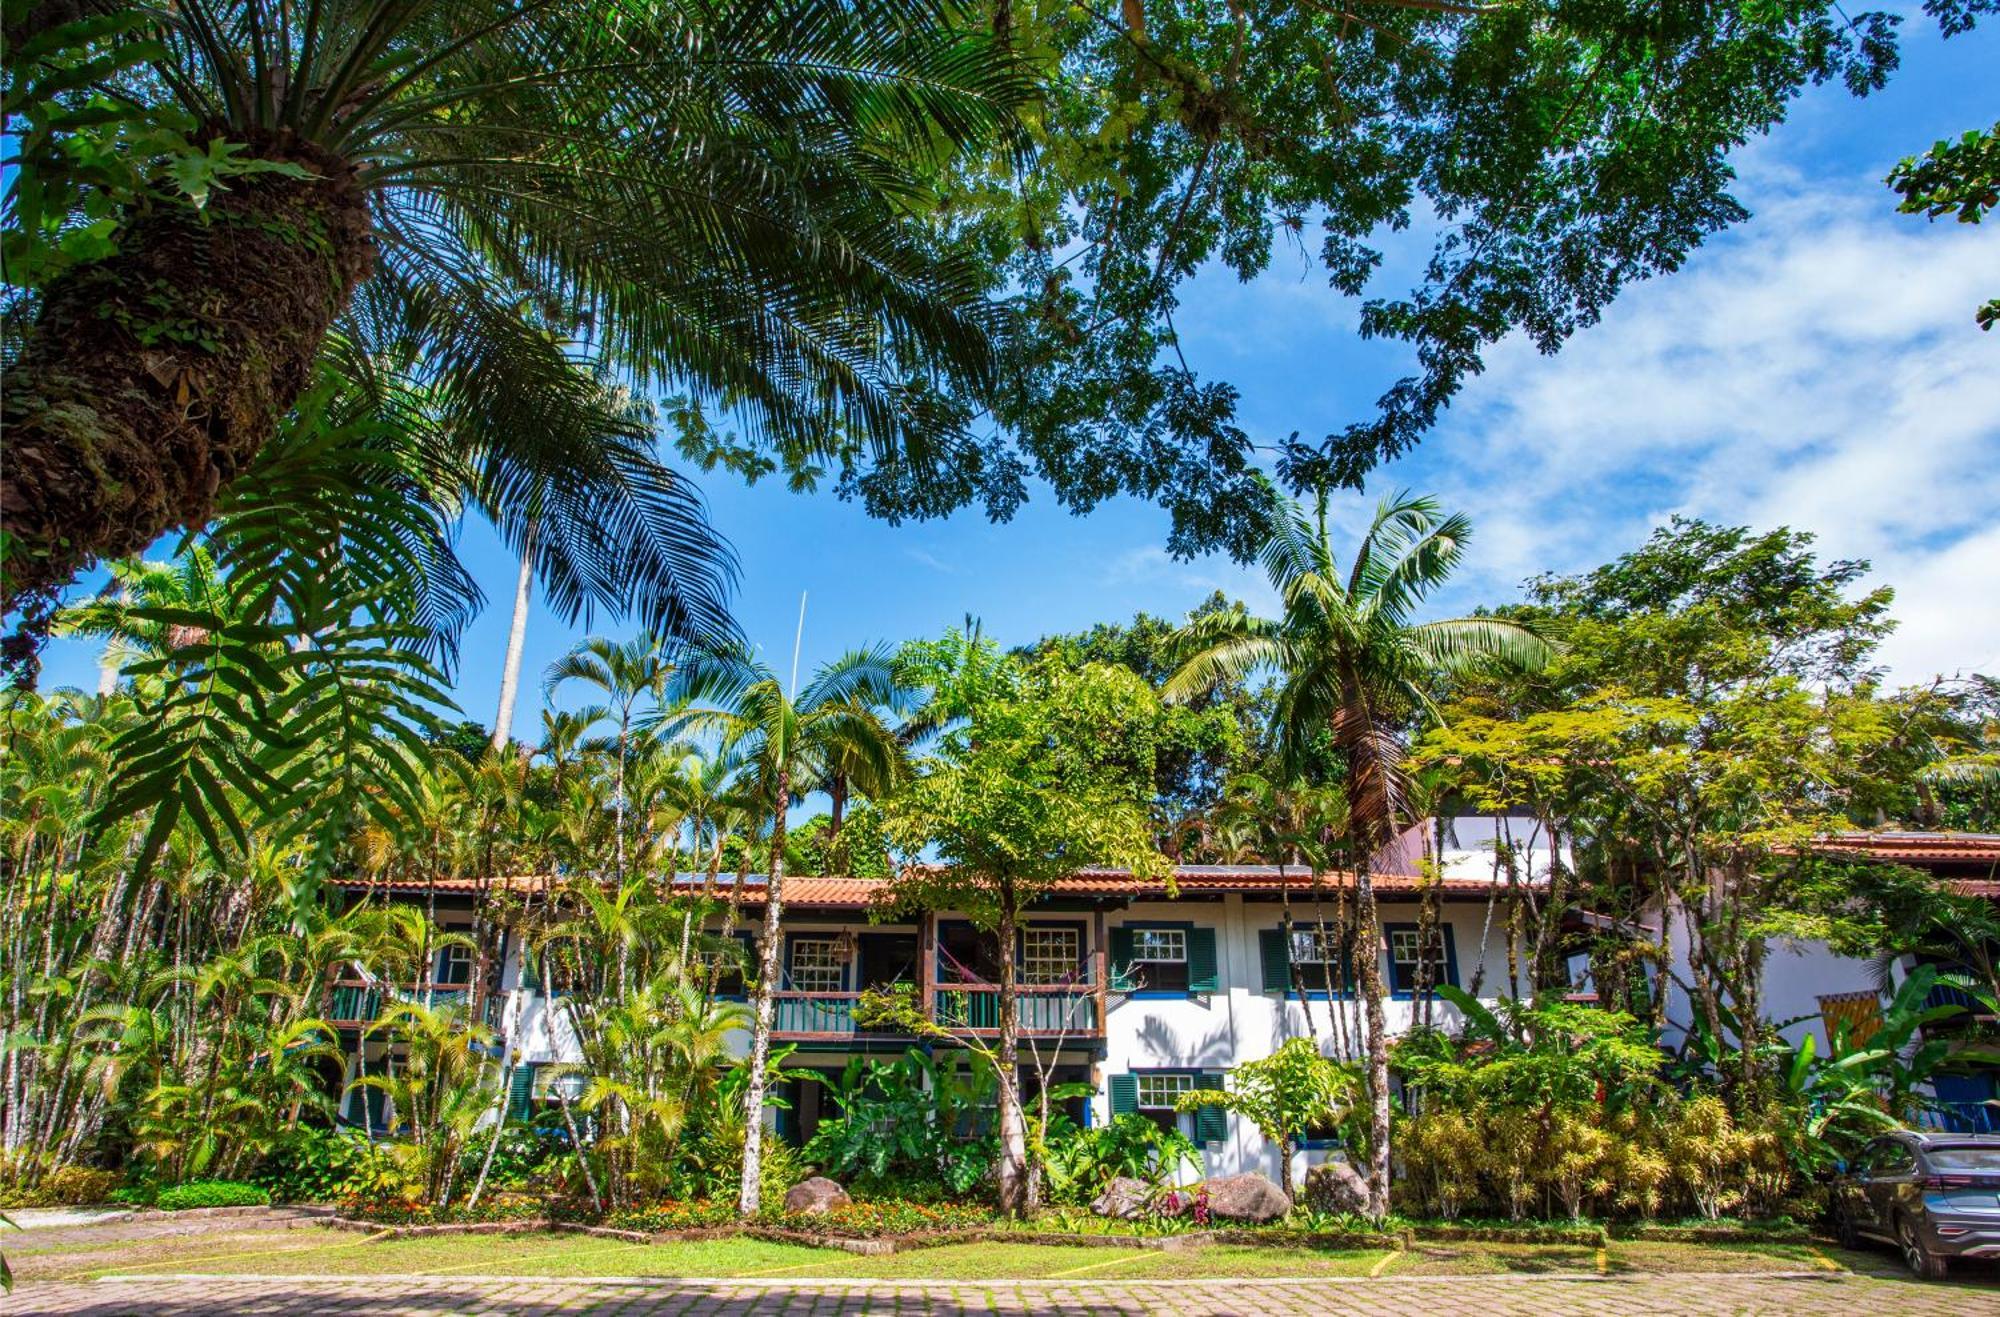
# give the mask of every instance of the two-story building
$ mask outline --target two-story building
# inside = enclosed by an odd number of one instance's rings
[[[1352,955],[1369,953],[1340,934],[1353,915],[1352,874],[1252,865],[1179,867],[1172,882],[1094,868],[1061,880],[1024,918],[1015,946],[1024,1093],[1041,1083],[1088,1085],[1093,1093],[1071,1115],[1090,1124],[1127,1111],[1182,1128],[1201,1147],[1208,1175],[1256,1169],[1276,1176],[1276,1155],[1251,1124],[1213,1109],[1190,1115],[1173,1110],[1181,1092],[1215,1085],[1236,1065],[1268,1055],[1291,1036],[1312,1035],[1329,1055],[1361,1055]],[[956,911],[893,911],[891,884],[878,878],[787,877],[773,1041],[796,1046],[791,1067],[836,1073],[857,1055],[901,1053],[918,1039],[869,1029],[855,1014],[862,992],[905,984],[930,1019],[961,1037],[992,1038],[998,1033],[998,947]],[[1444,982],[1496,997],[1506,977],[1505,916],[1490,864],[1447,853],[1442,876],[1423,880],[1415,871],[1375,873],[1382,934],[1372,952],[1389,991],[1389,1028],[1401,1033],[1420,1012],[1448,1024],[1453,1012],[1423,988]],[[518,1104],[545,1095],[550,1082],[581,1083],[550,1068],[579,1057],[561,1002],[527,974],[519,944],[510,941],[482,984],[471,956],[441,951],[429,982],[404,989],[442,1001],[463,995],[501,1035],[514,1058]],[[350,1048],[347,1078],[382,1065],[381,1046],[361,1037],[387,988],[358,978],[337,988],[335,1017]],[[768,1118],[781,1137],[803,1143],[822,1117],[823,1086],[794,1079]],[[475,901],[469,883],[393,890],[392,896],[432,903],[446,928],[470,926]],[[741,937],[761,931],[765,885],[754,877],[743,892]],[[348,1119],[381,1119],[362,1089],[348,1099]],[[1326,1144],[1303,1151],[1298,1169],[1324,1158]],[[676,889],[698,890],[699,876],[681,875]]]

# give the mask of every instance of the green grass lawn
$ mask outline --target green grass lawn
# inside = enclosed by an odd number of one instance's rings
[[[1406,1252],[1214,1245],[1177,1251],[999,1242],[951,1245],[884,1256],[858,1256],[832,1249],[738,1238],[641,1245],[577,1234],[547,1232],[386,1240],[316,1226],[283,1231],[247,1229],[171,1238],[34,1245],[32,1234],[11,1240],[8,1252],[22,1280],[86,1279],[106,1274],[187,1273],[289,1275],[582,1276],[809,1279],[816,1278],[973,1281],[1019,1279],[1114,1281],[1251,1278],[1530,1274],[1582,1276],[1850,1269],[1893,1271],[1896,1262],[1886,1255],[1849,1254],[1802,1244],[1711,1245],[1616,1241],[1603,1251],[1591,1246],[1476,1242],[1420,1243]]]

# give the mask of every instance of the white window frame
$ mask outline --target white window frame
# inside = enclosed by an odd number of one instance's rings
[[[840,992],[845,978],[846,958],[842,953],[841,940],[838,936],[798,935],[791,941],[788,954],[788,973],[792,990],[806,992]],[[800,953],[811,947],[811,957],[802,962]],[[801,971],[805,971],[808,977],[802,977]]]
[[[1341,960],[1339,952],[1339,935],[1336,930],[1293,926],[1289,951],[1291,963],[1296,966],[1331,966],[1338,975],[1341,969]]]
[[[1022,982],[1031,986],[1059,985],[1077,979],[1082,955],[1082,930],[1073,926],[1031,924],[1024,927],[1022,935]],[[1048,942],[1059,942],[1059,949],[1051,953]],[[1038,948],[1038,940],[1046,944]]]
[[[1141,928],[1132,928],[1133,949],[1130,959],[1133,964],[1147,963],[1160,964],[1186,964],[1188,959],[1188,930],[1181,928]],[[1154,939],[1164,939],[1168,948],[1178,942],[1178,953],[1157,948],[1149,949],[1145,944]]]
[[[1398,929],[1390,932],[1388,940],[1389,955],[1392,966],[1408,966],[1413,977],[1424,961],[1423,938],[1422,930],[1410,929]],[[1442,965],[1444,946],[1442,931],[1434,928],[1431,932],[1431,939],[1437,952],[1436,959]],[[1399,954],[1399,944],[1411,947],[1413,951],[1407,956]]]
[[[1197,1089],[1196,1077],[1190,1073],[1179,1071],[1145,1072],[1135,1072],[1135,1105],[1138,1110],[1178,1111],[1177,1101],[1180,1097]],[[1156,1090],[1154,1096],[1167,1096],[1168,1102],[1148,1101],[1148,1084],[1160,1085],[1164,1091]]]
[[[441,947],[434,967],[437,977],[433,981],[442,986],[470,986],[475,970],[475,956],[473,947],[454,943]],[[451,978],[451,967],[455,965],[463,965],[463,977],[458,979]]]

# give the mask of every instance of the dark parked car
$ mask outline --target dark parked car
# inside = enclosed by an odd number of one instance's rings
[[[1867,1238],[1896,1245],[1912,1271],[1927,1279],[1943,1279],[1953,1257],[2000,1257],[2000,1135],[1971,1135],[1929,1131],[1902,1131],[1876,1138],[1835,1182],[1831,1211],[1834,1228],[1843,1245]]]

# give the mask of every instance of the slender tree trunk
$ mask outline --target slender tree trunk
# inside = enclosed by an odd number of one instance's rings
[[[505,749],[509,742],[517,698],[533,584],[533,550],[538,524],[531,519],[525,533],[509,634],[491,743],[495,751]]]
[[[1020,1216],[1026,1205],[1026,1132],[1018,1085],[1018,1059],[1019,1047],[1014,942],[1017,917],[1011,883],[1003,879],[996,933],[999,944],[998,1038],[998,1098],[999,1146],[997,1169],[999,1207],[1004,1214]]]
[[[1377,908],[1370,871],[1373,857],[1359,847],[1360,856],[1356,871],[1357,975],[1364,1000],[1366,1016],[1367,1071],[1371,1114],[1370,1126],[1369,1215],[1378,1220],[1387,1215],[1389,1204],[1391,1115],[1386,1024],[1383,1007],[1384,987],[1380,970],[1381,940]]]
[[[747,1219],[755,1216],[761,1208],[761,1159],[766,1071],[768,1063],[776,987],[780,970],[783,864],[789,792],[789,771],[781,766],[776,776],[768,885],[759,979],[754,1000],[754,1019],[745,1106],[745,1139],[739,1193],[739,1215]]]
[[[95,559],[139,553],[170,528],[199,526],[209,519],[217,492],[246,471],[308,382],[328,328],[373,266],[374,246],[365,198],[350,164],[301,141],[253,136],[247,155],[302,165],[306,179],[267,174],[236,178],[203,208],[162,203],[131,215],[114,236],[111,256],[66,271],[45,289],[34,326],[10,371],[0,422],[8,437],[8,466],[0,488],[0,525],[13,540],[0,574],[5,612],[54,592]],[[197,150],[223,134],[211,127],[196,136]]]

